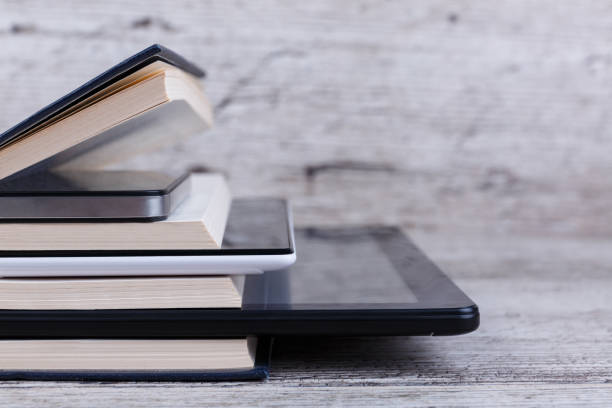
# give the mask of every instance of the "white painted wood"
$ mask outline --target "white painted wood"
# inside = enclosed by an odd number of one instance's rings
[[[70,405],[74,406],[331,405],[371,406],[612,405],[612,371],[610,294],[612,290],[610,247],[612,200],[612,115],[612,11],[607,2],[591,0],[410,1],[256,2],[224,1],[72,1],[50,3],[42,1],[0,2],[0,128],[6,128],[126,56],[154,42],[166,44],[209,70],[208,93],[217,107],[217,126],[203,137],[133,163],[137,167],[155,160],[174,168],[188,162],[227,173],[234,195],[284,195],[293,199],[296,224],[400,223],[482,308],[482,327],[471,335],[447,338],[285,339],[277,343],[271,379],[265,383],[217,384],[99,384],[3,383],[0,388],[1,406]]]
[[[209,70],[208,91],[218,110],[215,130],[191,142],[134,163],[141,166],[153,159],[174,168],[190,162],[226,172],[236,195],[287,195],[295,201],[297,224],[337,222],[391,222],[419,228],[447,228],[448,224],[469,230],[519,232],[544,231],[566,235],[609,236],[612,224],[599,222],[610,215],[610,176],[612,75],[611,16],[604,1],[520,1],[475,2],[428,0],[411,2],[321,2],[155,1],[55,2],[51,8],[45,1],[1,2],[0,43],[4,54],[0,62],[0,129],[8,127],[128,55],[156,41],[176,50]]]

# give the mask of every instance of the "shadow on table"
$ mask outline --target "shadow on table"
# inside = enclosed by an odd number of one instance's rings
[[[272,378],[279,377],[286,379],[290,377],[305,378],[316,377],[321,379],[376,378],[377,380],[400,377],[404,379],[427,377],[437,382],[456,381],[465,371],[466,367],[459,367],[454,360],[448,356],[448,342],[441,338],[433,337],[279,337],[275,339],[271,365]]]

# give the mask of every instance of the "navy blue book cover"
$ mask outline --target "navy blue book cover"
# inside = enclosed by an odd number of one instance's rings
[[[60,370],[56,371],[50,370],[0,370],[0,381],[13,380],[36,381],[93,381],[132,382],[197,382],[262,380],[268,378],[272,343],[272,338],[259,336],[256,351],[254,368],[248,370],[190,371],[156,371],[152,370],[140,371],[128,371]]]

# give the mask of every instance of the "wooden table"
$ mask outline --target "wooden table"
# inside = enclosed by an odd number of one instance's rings
[[[612,253],[609,240],[579,240],[517,236],[453,236],[430,233],[415,233],[412,238],[480,305],[482,324],[475,333],[454,337],[296,338],[277,338],[273,356],[271,376],[268,381],[245,383],[77,383],[9,382],[0,383],[0,407],[45,405],[101,407],[116,406],[314,406],[419,406],[570,405],[612,406],[612,313],[610,309],[612,289]]]

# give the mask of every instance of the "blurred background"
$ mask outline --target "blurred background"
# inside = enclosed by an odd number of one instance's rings
[[[590,237],[611,236],[612,224],[607,222],[612,208],[611,150],[612,54],[612,5],[606,2],[544,1],[319,1],[297,2],[269,1],[4,1],[0,2],[0,128],[5,129],[124,58],[157,41],[207,69],[206,89],[216,111],[216,128],[170,150],[133,161],[136,168],[154,160],[170,168],[190,163],[226,173],[235,196],[283,195],[293,199],[296,224],[395,223],[415,234],[441,233],[455,236]]]

